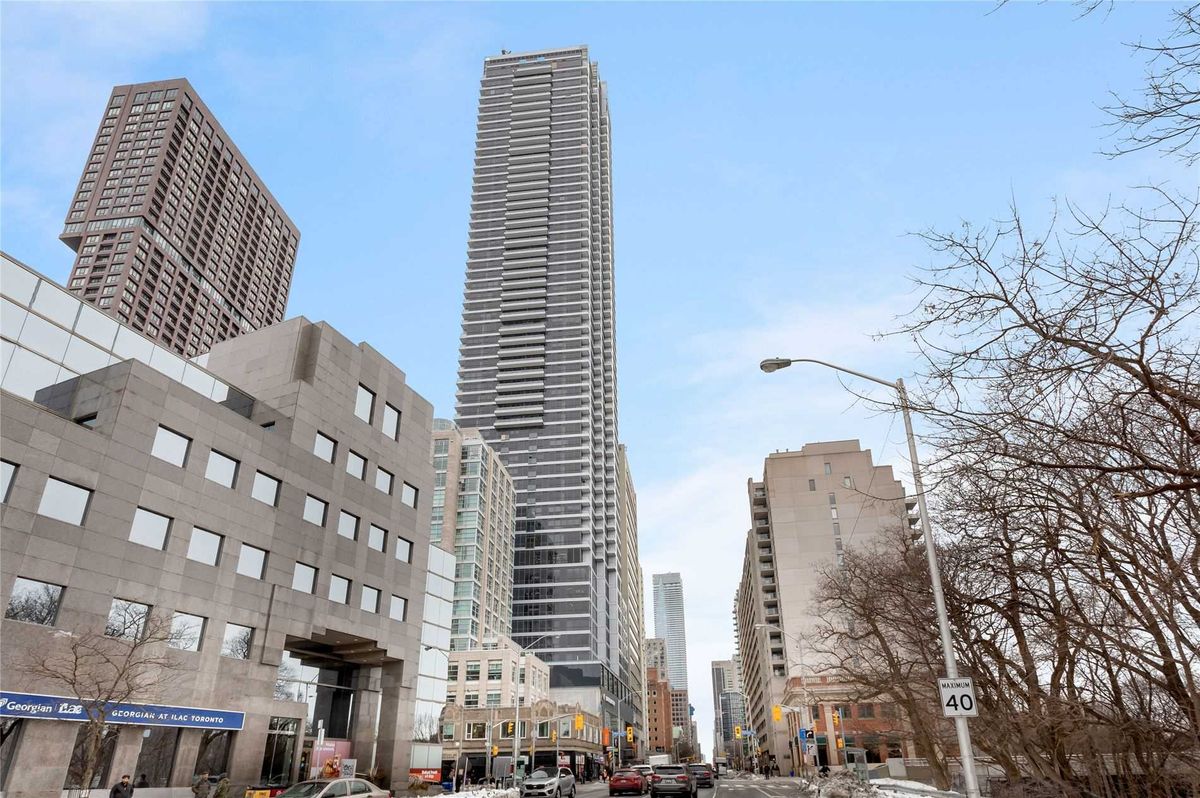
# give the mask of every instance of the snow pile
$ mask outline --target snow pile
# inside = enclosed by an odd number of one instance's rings
[[[520,794],[518,789],[514,788],[503,789],[483,788],[479,789],[464,790],[454,794],[460,798],[519,798]]]
[[[952,791],[945,791],[921,782],[888,778],[873,779],[871,783],[881,788],[881,795],[889,798],[903,796],[911,796],[915,794],[922,794],[934,796],[961,795]],[[888,790],[889,787],[902,788],[894,790]]]

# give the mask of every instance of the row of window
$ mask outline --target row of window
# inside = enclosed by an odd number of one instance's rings
[[[316,433],[312,451],[315,456],[328,463],[334,463],[337,455],[338,441],[319,431]],[[365,480],[367,465],[367,458],[352,450],[347,450],[345,472],[356,479]],[[377,464],[374,483],[376,489],[389,495],[393,493],[395,475]],[[415,508],[417,503],[418,488],[406,482],[402,482],[401,491],[401,501],[407,506]],[[386,405],[386,409],[391,409],[391,405]]]

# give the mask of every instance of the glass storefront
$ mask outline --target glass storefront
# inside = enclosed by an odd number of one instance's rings
[[[142,730],[142,740],[134,775],[134,782],[136,787],[166,787],[170,785],[170,780],[181,730],[177,728],[158,727]]]
[[[119,732],[119,727],[109,725],[97,728],[88,724],[81,724],[78,730],[63,789],[97,788],[109,783],[109,774]],[[89,784],[84,784],[88,748],[94,740],[92,733],[94,729],[99,737],[99,755],[96,759]]]
[[[295,755],[300,722],[297,718],[274,717],[270,719],[259,782],[265,786],[282,786],[290,784]],[[307,774],[301,773],[302,778]]]

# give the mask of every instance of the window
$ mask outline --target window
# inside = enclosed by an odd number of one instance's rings
[[[502,679],[503,662],[499,660],[488,660],[488,681],[498,681]]]
[[[360,384],[358,388],[355,407],[355,415],[362,420],[369,424],[372,422],[373,413],[375,398],[375,394],[371,390]]]
[[[54,626],[64,587],[34,580],[18,577],[15,581],[4,617],[8,619],[48,626]]]
[[[489,691],[486,696],[486,703],[488,707],[496,707],[500,706],[501,695],[500,691]]]
[[[365,478],[366,459],[351,450],[347,453],[346,472],[352,476],[360,480]]]
[[[376,588],[364,585],[362,588],[360,599],[360,609],[373,613],[378,613],[379,609],[380,591]]]
[[[341,604],[347,604],[349,599],[350,587],[350,580],[338,575],[334,574],[330,576],[330,583],[328,597],[330,600]]]
[[[187,558],[204,564],[213,566],[217,565],[223,539],[222,536],[194,526],[187,553]]]
[[[167,535],[172,519],[168,517],[138,506],[133,517],[128,540],[152,548],[160,550],[165,549]]]
[[[70,483],[49,477],[44,488],[37,514],[75,525],[82,525],[89,502],[92,491]]]
[[[172,618],[171,629],[171,636],[167,643],[173,648],[188,651],[199,651],[206,619],[200,616],[179,612],[175,612]]]
[[[279,480],[260,471],[256,472],[251,495],[257,500],[274,507],[277,505],[280,484]]]
[[[402,485],[401,499],[402,503],[415,509],[417,505],[418,489],[405,481]]]
[[[874,704],[858,704],[858,717],[861,719],[870,719],[875,717],[875,708]]]
[[[143,730],[141,735],[141,745],[134,771],[139,785],[153,787],[168,787],[181,729],[165,727],[152,727]]]
[[[808,479],[808,488],[810,492],[816,492],[816,483],[815,479]]]
[[[292,589],[306,593],[313,593],[317,574],[317,569],[306,564],[297,562],[294,571],[292,585]]]
[[[101,727],[99,757],[95,760],[90,784],[84,785],[83,781],[88,757],[88,748],[91,743],[88,724],[81,724],[75,742],[64,783],[64,790],[76,790],[86,787],[94,789],[110,783],[109,775],[118,738],[120,727],[113,725],[105,725]]]
[[[18,468],[16,464],[5,461],[0,461],[0,502],[8,502],[11,487]]]
[[[829,505],[836,505],[836,497],[835,493],[828,493],[828,501]]]
[[[262,579],[265,567],[267,552],[259,548],[243,543],[240,550],[236,573],[256,579]]]
[[[317,431],[313,449],[313,454],[324,461],[331,463],[335,460],[337,442],[322,433]]]
[[[303,520],[322,527],[326,524],[328,503],[311,495],[307,495],[303,512]]]
[[[360,519],[356,516],[343,510],[344,511],[340,511],[337,531],[338,535],[354,540],[357,540],[358,527]]]
[[[225,657],[236,659],[249,659],[250,651],[253,635],[253,628],[233,623],[226,623],[220,654]]]
[[[203,773],[220,774],[228,772],[229,756],[234,732],[226,729],[219,730],[205,730],[200,734],[199,749],[193,771],[193,776]]]
[[[375,487],[379,490],[390,495],[392,491],[394,480],[394,475],[390,472],[382,468],[377,468],[375,479]]]
[[[477,692],[467,692],[464,696],[464,701],[463,706],[470,708],[479,707],[479,697]],[[477,724],[481,727],[485,726],[485,724]]]
[[[152,448],[151,455],[179,467],[184,466],[191,441],[192,440],[163,426],[159,425]]]
[[[831,464],[827,462],[824,465],[824,475],[831,475],[832,471]]]
[[[118,598],[114,598],[110,607],[110,611],[106,624],[105,635],[130,640],[137,640],[142,637],[150,612],[151,606]]]
[[[368,548],[382,552],[386,550],[386,530],[374,524],[369,524]]]
[[[843,486],[847,488],[853,488],[853,481],[851,476],[844,476],[842,482]]]
[[[466,681],[478,681],[480,676],[480,661],[469,661],[466,665]]]
[[[205,474],[206,479],[230,488],[234,487],[239,462],[213,449],[209,456]]]
[[[406,621],[407,603],[407,599],[392,594],[390,603],[389,616],[392,620],[402,621]],[[448,679],[457,679],[457,664],[453,664],[453,674],[451,677],[448,670]]]
[[[400,411],[388,403],[385,403],[383,413],[383,433],[393,440],[398,440],[400,423]]]
[[[395,554],[396,559],[406,562],[411,563],[412,544],[409,540],[396,535]]]

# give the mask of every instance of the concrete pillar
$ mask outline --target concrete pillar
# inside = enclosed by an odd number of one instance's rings
[[[379,714],[379,731],[375,764],[385,773],[384,783],[379,786],[400,790],[407,788],[414,706],[416,673],[411,674],[412,685],[405,684],[406,668],[404,662],[387,663],[381,667],[379,684],[381,691]]]

